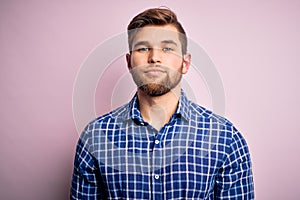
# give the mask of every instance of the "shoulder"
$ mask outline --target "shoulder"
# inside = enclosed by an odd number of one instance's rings
[[[226,118],[217,114],[212,111],[201,106],[195,103],[190,101],[190,107],[191,115],[198,118],[200,120],[209,121],[213,123],[215,123],[228,127],[234,127],[233,123]]]
[[[245,144],[245,140],[240,132],[232,122],[226,118],[217,114],[212,111],[201,106],[195,103],[190,101],[190,107],[191,117],[192,121],[194,119],[198,125],[198,126],[205,127],[206,130],[210,130],[210,133],[215,136],[224,139],[224,142],[228,145],[229,145],[233,142],[238,141],[236,140],[241,141]]]
[[[128,118],[130,110],[129,105],[130,104],[126,104],[113,110],[108,113],[107,113],[96,118],[90,122],[88,123],[83,132],[83,134],[85,134],[93,132],[99,129],[103,129],[108,128],[113,125],[121,122]]]
[[[192,118],[198,118],[197,123],[204,127],[207,133],[207,137],[211,138],[210,141],[215,143],[216,146],[220,145],[225,147],[225,151],[229,154],[240,149],[247,149],[243,152],[248,152],[248,149],[246,141],[244,137],[241,133],[235,126],[233,123],[224,117],[220,116],[209,110],[190,101],[191,114],[195,116]]]

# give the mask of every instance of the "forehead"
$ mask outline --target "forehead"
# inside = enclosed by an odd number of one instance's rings
[[[162,25],[164,26],[156,25],[149,25],[142,28],[139,28],[136,32],[134,36],[133,43],[133,45],[138,42],[142,41],[146,41],[152,43],[158,43],[162,41],[171,40],[172,40],[177,43],[180,44],[179,36],[180,34],[174,25]]]

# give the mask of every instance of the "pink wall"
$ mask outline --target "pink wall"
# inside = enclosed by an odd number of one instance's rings
[[[203,47],[215,65],[222,79],[226,97],[226,117],[232,120],[248,141],[252,155],[257,199],[267,200],[280,199],[297,199],[300,194],[299,186],[300,150],[299,106],[300,98],[299,88],[300,62],[299,58],[300,46],[300,5],[299,1],[199,1],[144,1],[140,0],[106,1],[47,1],[12,1],[0,1],[0,102],[1,108],[0,117],[1,121],[0,132],[2,138],[0,142],[0,199],[41,199],[45,200],[68,199],[74,153],[78,135],[73,117],[72,103],[73,86],[81,66],[96,46],[117,34],[124,32],[129,21],[134,15],[146,8],[164,5],[174,10],[183,24],[190,38]],[[111,88],[99,83],[94,98],[97,115],[111,108],[101,106],[101,92],[109,92]],[[199,92],[198,103],[211,108],[211,104],[208,91],[203,87],[203,95]],[[117,58],[112,65],[120,65],[125,70],[124,58]],[[189,82],[196,81],[190,76]]]

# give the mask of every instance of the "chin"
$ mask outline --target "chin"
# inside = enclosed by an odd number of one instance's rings
[[[138,88],[146,94],[150,96],[156,97],[157,96],[161,96],[169,92],[170,92],[171,88],[167,87],[164,85],[163,85],[152,83],[144,85],[143,85]]]

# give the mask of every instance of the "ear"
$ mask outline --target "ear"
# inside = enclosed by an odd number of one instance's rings
[[[182,74],[186,74],[188,71],[191,64],[191,54],[187,53],[183,56],[183,61]]]
[[[131,62],[131,54],[129,53],[126,54],[127,67],[130,71],[132,69]]]

